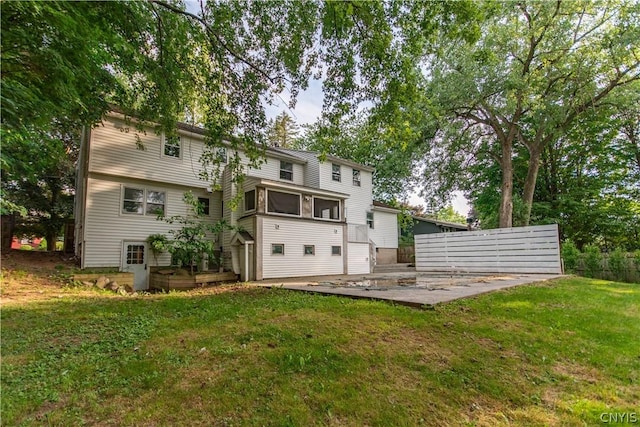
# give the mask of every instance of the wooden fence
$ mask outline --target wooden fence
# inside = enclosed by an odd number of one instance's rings
[[[430,272],[487,273],[535,273],[562,274],[557,224],[549,225],[433,234],[419,235],[415,236],[415,263],[417,271]]]

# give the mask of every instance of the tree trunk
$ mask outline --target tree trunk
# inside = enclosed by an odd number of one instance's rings
[[[57,235],[53,231],[47,230],[45,234],[46,244],[47,248],[45,249],[50,252],[55,251],[55,248],[57,239]]]
[[[506,140],[501,142],[502,149],[501,168],[502,174],[501,197],[501,201],[499,213],[499,228],[511,228],[513,223],[513,174],[512,151],[512,140]]]
[[[523,202],[525,206],[525,215],[523,219],[523,225],[528,226],[530,222],[532,207],[538,172],[540,167],[541,149],[537,147],[530,150],[530,157],[529,159],[527,176],[525,181],[523,195]]]

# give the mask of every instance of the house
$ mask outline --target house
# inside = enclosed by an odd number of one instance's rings
[[[146,239],[150,234],[166,234],[176,226],[157,220],[157,211],[167,216],[188,214],[182,195],[189,190],[199,199],[212,223],[222,219],[239,228],[213,236],[219,244],[225,268],[239,274],[243,280],[253,280],[329,274],[362,274],[371,272],[375,263],[393,263],[398,242],[397,210],[374,202],[372,196],[372,168],[332,156],[320,161],[316,153],[276,148],[267,148],[265,162],[258,168],[246,167],[246,176],[241,188],[232,182],[230,168],[226,165],[216,187],[200,178],[201,157],[205,149],[203,129],[178,123],[178,137],[168,138],[148,126],[144,132],[135,132],[127,126],[124,116],[112,112],[106,116],[101,125],[84,131],[78,165],[75,214],[75,249],[82,268],[114,268],[135,273],[135,289],[147,289],[150,265],[167,266],[171,262],[169,253],[150,260]],[[224,165],[234,153],[229,145],[218,149],[217,154]],[[230,208],[240,191],[242,201],[236,210]],[[249,165],[244,152],[238,152],[242,163]]]
[[[412,216],[413,221],[413,225],[411,229],[412,235],[429,234],[446,232],[467,231],[468,227],[466,225],[462,224],[447,222],[434,219],[416,216]]]

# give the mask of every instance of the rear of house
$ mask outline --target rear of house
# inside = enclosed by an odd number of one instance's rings
[[[169,266],[172,260],[166,252],[154,260],[145,241],[150,234],[166,234],[177,226],[158,220],[157,216],[189,215],[189,208],[183,200],[184,192],[191,191],[205,207],[206,221],[213,223],[223,219],[235,227],[212,237],[219,247],[223,266],[247,280],[329,274],[360,274],[370,272],[374,263],[393,262],[398,239],[396,213],[393,208],[374,204],[372,197],[372,168],[334,157],[320,163],[316,153],[268,148],[265,162],[258,168],[250,168],[243,153],[239,152],[247,174],[241,188],[232,182],[229,168],[225,166],[219,180],[220,191],[212,191],[212,183],[200,179],[200,158],[205,151],[204,130],[186,125],[178,125],[177,137],[168,137],[149,126],[142,132],[131,129],[122,116],[112,112],[101,125],[84,132],[79,162],[75,218],[76,252],[83,268],[111,268],[135,273],[135,289],[147,289],[150,266]],[[229,155],[235,154],[230,147],[221,147],[215,153],[224,165]],[[242,200],[238,209],[231,210],[232,200],[238,197]]]

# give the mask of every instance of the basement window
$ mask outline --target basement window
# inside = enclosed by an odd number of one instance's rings
[[[337,255],[337,256],[341,255],[341,246],[332,246],[332,255]]]
[[[272,244],[271,247],[271,254],[274,255],[284,255],[284,244]]]
[[[304,255],[315,255],[315,245],[304,245]]]

